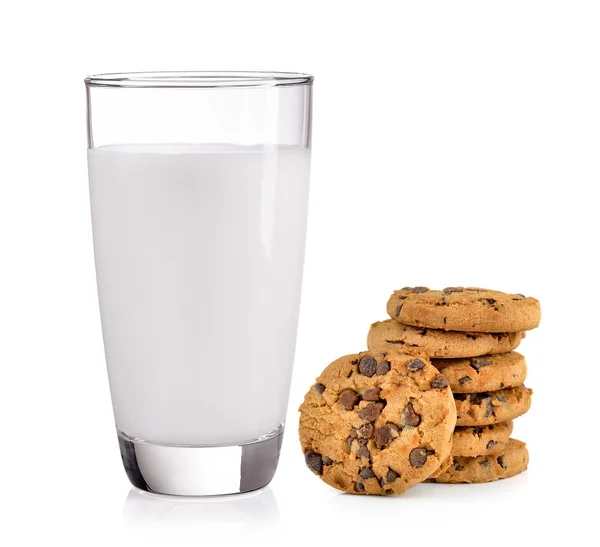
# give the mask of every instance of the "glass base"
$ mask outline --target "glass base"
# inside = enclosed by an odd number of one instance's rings
[[[249,442],[237,445],[180,445],[158,444],[130,437],[121,431],[117,430],[122,461],[127,475],[131,483],[139,489],[155,493],[179,496],[204,496],[234,494],[252,491],[265,486],[271,481],[277,468],[284,428],[283,423],[278,429],[269,434]]]

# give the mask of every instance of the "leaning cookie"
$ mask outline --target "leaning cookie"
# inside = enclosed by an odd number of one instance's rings
[[[518,386],[501,390],[481,393],[463,394],[455,393],[454,397],[457,411],[457,426],[484,426],[504,422],[515,418],[525,413],[530,409],[532,390],[523,386]]]
[[[442,290],[430,290],[426,287],[406,287],[393,293],[387,304],[387,311],[391,318],[401,323],[415,326],[455,331],[496,333],[497,332],[516,332],[529,330],[538,327],[541,316],[540,303],[537,299],[518,294],[507,294],[502,292],[479,288],[448,287]]]
[[[510,436],[513,430],[513,423],[510,419],[509,421],[487,426],[477,427],[456,427],[454,432],[451,453],[454,458],[459,457],[474,457],[484,455],[491,455],[496,454],[502,451],[507,447]]]
[[[423,350],[430,358],[442,359],[453,358],[465,358],[493,354],[509,352],[518,347],[521,341],[525,336],[525,332],[503,333],[470,333],[410,326],[390,319],[373,323],[370,328],[367,339],[368,350],[389,348],[399,350],[405,347]]]
[[[431,365],[424,354],[415,352],[369,351],[343,357],[330,364],[309,390],[301,406],[299,435],[307,466],[327,484],[344,492],[364,494],[400,494],[433,474],[450,455],[452,436],[456,420],[456,412],[453,397],[445,377]]]
[[[489,391],[495,391],[506,388],[522,385],[526,379],[527,369],[525,358],[519,352],[509,352],[511,353],[496,354],[473,358],[463,359],[433,359],[432,364],[446,376],[454,393],[475,393]]]
[[[512,477],[527,469],[529,460],[529,456],[525,443],[515,439],[510,439],[506,448],[498,454],[474,457],[455,457],[452,463],[445,471],[430,478],[428,482],[445,483],[483,483]]]

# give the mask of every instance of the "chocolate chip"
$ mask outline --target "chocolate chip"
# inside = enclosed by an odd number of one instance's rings
[[[442,389],[448,387],[449,384],[447,379],[444,375],[440,374],[437,374],[430,383],[431,387],[435,389]]]
[[[364,447],[362,446],[367,446],[368,442],[368,439],[363,437],[359,437],[357,440],[359,446]]]
[[[405,291],[407,291],[412,289],[412,287],[404,287],[400,290]]]
[[[324,385],[319,383],[316,383],[314,386],[315,390],[320,394],[322,394],[325,390],[326,389]]]
[[[463,290],[462,288],[458,287],[447,287],[443,289],[443,293],[447,295],[449,295],[455,292],[462,292]]]
[[[363,480],[366,480],[377,477],[376,476],[375,474],[370,467],[365,467],[360,470],[359,475]]]
[[[484,402],[486,409],[484,416],[486,418],[490,416],[494,413],[493,407],[491,401],[491,397],[485,397],[482,402]]]
[[[350,389],[346,389],[340,393],[338,401],[345,409],[349,411],[353,409],[355,405],[359,402],[360,396],[354,391]]]
[[[456,464],[454,468],[455,470],[456,471],[461,471],[465,468],[463,467],[465,466],[458,464],[457,465]]]
[[[402,308],[402,304],[398,304],[400,305],[397,305],[395,312],[396,317],[398,317],[400,313]]]
[[[496,395],[497,400],[503,403],[506,403],[507,401],[507,399],[503,396],[499,394]]]
[[[418,287],[413,288],[411,292],[414,294],[418,294],[427,292],[430,289],[427,287],[420,286]]]
[[[365,390],[362,395],[362,399],[368,401],[378,401],[379,399],[380,389],[376,387],[372,387]]]
[[[374,432],[374,428],[373,424],[369,423],[367,423],[360,428],[359,432],[360,436],[367,439],[372,437]]]
[[[387,374],[390,370],[390,363],[387,361],[382,361],[377,368],[376,373],[377,375],[381,376]]]
[[[375,402],[377,403],[372,403],[360,410],[359,417],[363,420],[368,422],[372,422],[376,420],[379,415],[384,407],[384,404],[380,402]]]
[[[497,463],[504,469],[506,469],[506,464],[505,464],[503,456],[499,456],[497,459]]]
[[[414,359],[408,363],[407,367],[409,371],[417,371],[422,369],[425,365],[425,363],[420,359],[416,358]]]
[[[472,432],[473,435],[481,436],[483,432],[483,428],[481,427],[473,427]]]
[[[387,473],[386,477],[386,481],[387,483],[391,483],[395,481],[396,479],[400,477],[400,475],[396,472],[390,468]]]
[[[487,298],[489,299],[485,299],[490,305],[494,305],[496,302],[496,300],[495,299]]]
[[[355,438],[357,437],[357,429],[353,427],[350,434],[350,438],[354,439]]]
[[[333,460],[331,458],[327,457],[326,456],[323,460],[323,465],[331,465],[333,464]]]
[[[486,469],[489,468],[489,462],[487,460],[483,460],[479,462],[482,468]]]
[[[467,376],[464,376],[458,380],[460,385],[464,385],[464,384],[472,381],[471,377]]]
[[[421,418],[414,410],[412,403],[408,403],[402,413],[401,420],[402,418],[402,424],[406,426],[410,426],[415,427],[419,425]]]
[[[455,400],[464,401],[467,399],[467,394],[465,394],[453,393],[454,398]]]
[[[526,298],[526,296],[520,293],[516,293],[519,294],[517,295],[523,298]]]
[[[359,372],[364,375],[368,377],[372,377],[376,373],[377,367],[377,361],[371,356],[365,356],[360,360],[359,365]]]
[[[471,361],[470,366],[476,370],[479,374],[480,369],[486,366],[490,366],[492,364],[491,361],[492,360],[479,358],[477,359],[471,359]]]
[[[370,457],[370,453],[367,447],[365,446],[356,451],[356,456],[359,457],[369,459]]]
[[[379,428],[375,431],[375,442],[378,448],[382,449],[388,446],[393,440],[399,436],[399,429],[397,425],[389,423]]]
[[[321,454],[319,454],[313,451],[307,451],[305,454],[305,462],[308,468],[316,474],[321,475],[322,471],[323,462]]]
[[[352,437],[348,437],[347,442],[349,448],[353,447],[352,446],[352,444],[354,440]]]
[[[364,485],[361,483],[357,482],[354,487],[356,491],[363,492],[365,489]]]
[[[419,468],[424,466],[427,460],[427,451],[423,448],[415,448],[410,452],[409,459],[412,466],[416,468]]]
[[[489,450],[495,446],[498,443],[490,439],[486,445],[486,450]]]

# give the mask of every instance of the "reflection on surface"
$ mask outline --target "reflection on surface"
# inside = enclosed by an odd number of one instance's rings
[[[132,488],[129,492],[123,508],[123,516],[126,523],[161,521],[190,521],[232,524],[247,526],[255,524],[274,523],[279,519],[279,512],[275,497],[270,486],[257,491],[243,494],[225,496],[197,497],[179,497],[159,495]]]
[[[365,507],[363,496],[356,496],[342,493],[331,496],[323,506],[315,508],[316,513],[327,511],[330,522],[340,522],[365,517],[370,518],[385,514],[391,514],[395,511],[401,511],[405,518],[417,519],[416,514],[428,514],[435,513],[438,522],[447,522],[450,527],[468,511],[469,519],[478,518],[489,520],[490,507],[503,503],[510,504],[512,510],[521,505],[524,511],[531,502],[532,490],[529,483],[529,472],[526,471],[512,478],[481,484],[437,484],[425,483],[419,484],[398,496],[371,496],[367,507]]]

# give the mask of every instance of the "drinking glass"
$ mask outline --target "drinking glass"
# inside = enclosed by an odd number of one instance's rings
[[[140,489],[172,495],[215,495],[252,491],[269,483],[275,473],[283,434],[295,348],[304,255],[310,163],[312,76],[304,74],[271,72],[159,72],[97,75],[86,78],[88,121],[88,167],[96,269],[103,337],[114,415],[123,465],[132,484]]]

